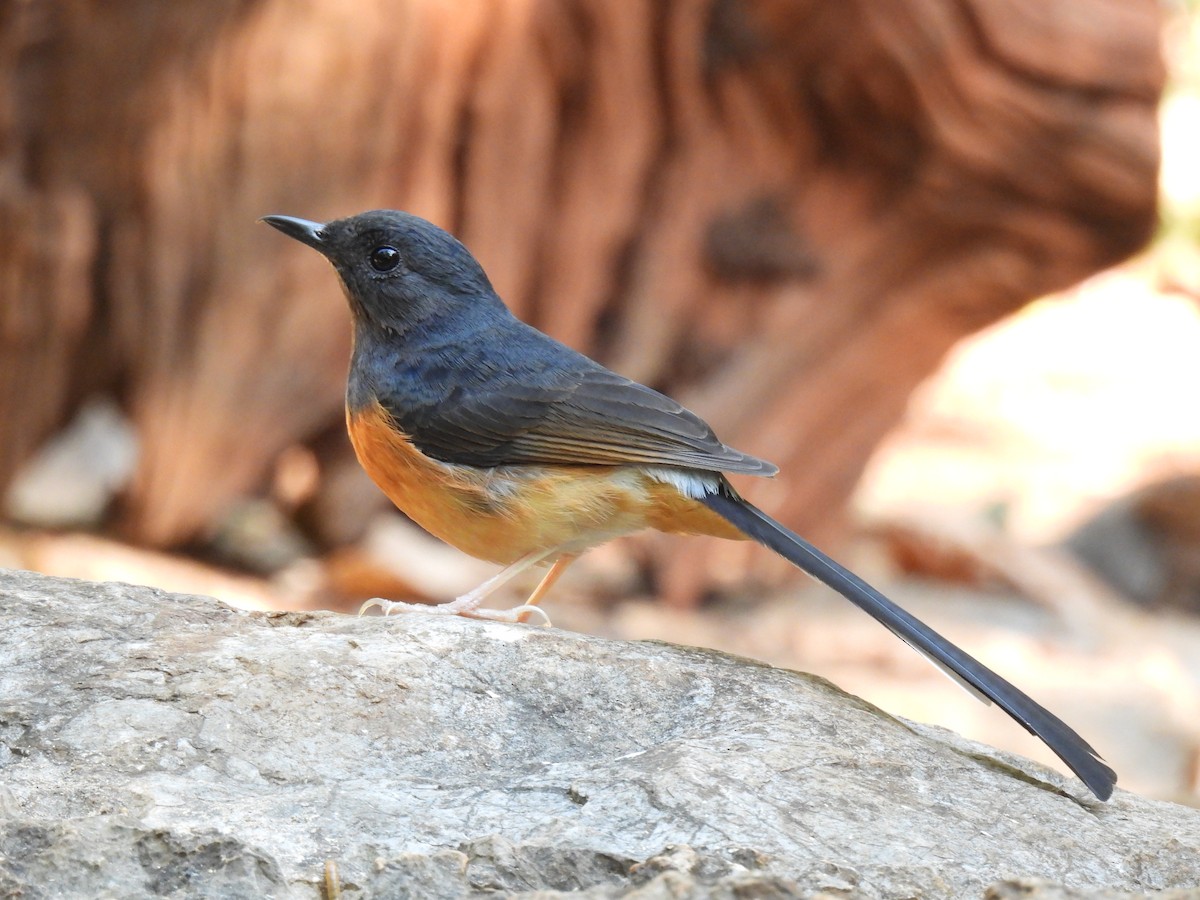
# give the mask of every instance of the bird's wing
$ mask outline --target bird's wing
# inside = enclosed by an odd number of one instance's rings
[[[447,390],[435,401],[417,408],[396,398],[380,398],[396,423],[424,453],[443,461],[483,467],[540,464],[576,465],[655,464],[703,470],[769,476],[778,470],[774,465],[724,445],[704,421],[667,396],[615,373],[573,351],[548,354],[541,345],[537,356],[472,383],[469,390]]]

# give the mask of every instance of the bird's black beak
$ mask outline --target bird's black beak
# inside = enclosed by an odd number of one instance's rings
[[[272,226],[286,235],[320,251],[324,252],[324,244],[323,223],[282,215],[266,215],[259,220]]]

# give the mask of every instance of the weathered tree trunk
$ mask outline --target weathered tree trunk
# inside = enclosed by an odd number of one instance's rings
[[[1,480],[92,390],[118,389],[143,439],[140,472],[123,505],[121,526],[138,541],[171,546],[202,536],[239,495],[259,489],[279,451],[323,433],[337,420],[348,345],[348,316],[324,262],[254,223],[265,212],[327,218],[381,206],[404,207],[452,229],[474,250],[517,313],[629,375],[676,394],[713,422],[727,442],[777,461],[785,473],[770,483],[744,485],[749,496],[807,534],[830,537],[870,450],[901,413],[907,395],[956,339],[1139,248],[1154,224],[1159,10],[1154,0],[844,0],[629,0],[356,2],[268,0],[99,3],[51,1],[0,5],[0,200]],[[692,595],[745,552],[672,544],[664,584],[675,597]]]

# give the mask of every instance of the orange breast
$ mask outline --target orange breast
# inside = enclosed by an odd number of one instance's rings
[[[686,498],[672,486],[650,479],[637,466],[511,466],[486,469],[444,463],[423,455],[377,403],[347,415],[349,433],[359,461],[376,484],[407,515],[427,531],[472,556],[506,565],[531,552],[560,548],[565,552],[579,552],[618,536],[650,527],[665,531],[710,534],[735,538],[743,536],[701,503]]]

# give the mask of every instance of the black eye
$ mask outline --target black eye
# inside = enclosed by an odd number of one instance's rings
[[[400,252],[394,247],[385,245],[373,249],[369,256],[370,265],[378,272],[384,273],[392,270],[400,263]]]

